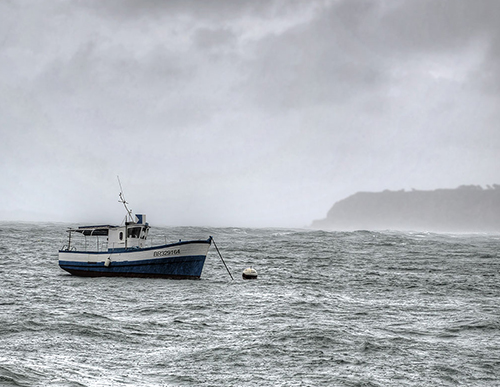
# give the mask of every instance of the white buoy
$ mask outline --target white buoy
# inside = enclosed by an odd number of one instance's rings
[[[105,267],[109,267],[109,266],[111,263],[111,258],[109,257],[107,257],[104,264]]]
[[[245,269],[242,274],[243,279],[257,279],[257,271],[251,267]]]

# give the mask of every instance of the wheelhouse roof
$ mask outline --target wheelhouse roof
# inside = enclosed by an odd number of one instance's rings
[[[109,230],[112,229],[117,228],[120,226],[106,225],[96,225],[94,226],[81,226],[77,228],[69,229],[68,232],[77,232],[82,234],[86,236],[106,236],[109,234]]]
[[[93,225],[91,226],[80,226],[77,228],[71,228],[66,231],[71,232],[75,232],[80,233],[86,236],[109,236],[109,230],[111,229],[124,228],[124,226],[108,225]],[[140,227],[149,228],[149,224],[139,224],[131,222],[127,222],[125,226],[133,226]]]

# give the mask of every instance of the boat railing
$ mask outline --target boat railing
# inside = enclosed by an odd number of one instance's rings
[[[64,251],[72,251],[95,252],[104,252],[108,251],[108,241],[97,238],[94,240],[88,241],[86,236],[76,238],[73,236],[68,244],[64,245],[61,250]]]
[[[70,244],[65,244],[61,249],[61,251],[95,252],[105,252],[117,250],[118,251],[123,250],[125,247],[124,243],[117,242],[113,242],[108,244],[108,240],[102,241],[93,241],[95,240],[88,241],[86,236],[82,238],[72,238]],[[130,246],[129,249],[138,248],[140,246]]]

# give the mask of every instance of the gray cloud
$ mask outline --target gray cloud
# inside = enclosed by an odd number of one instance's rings
[[[167,1],[157,0],[147,0],[139,2],[132,0],[114,0],[105,2],[95,1],[84,2],[79,5],[83,8],[87,8],[89,12],[94,12],[100,15],[122,20],[129,19],[145,18],[172,19],[176,20],[181,19],[193,20],[197,24],[209,22],[217,24],[221,22],[233,22],[238,19],[247,18],[263,19],[271,21],[278,13],[285,13],[289,10],[299,9],[303,7],[303,2],[297,0],[293,1],[287,1],[243,0],[236,2],[229,0],[208,0],[204,1],[190,0],[171,0]]]
[[[491,84],[485,81],[497,75],[499,71],[492,71],[497,64],[499,28],[496,21],[500,15],[500,6],[490,1],[479,2],[467,1],[455,5],[451,2],[413,1],[391,3],[358,0],[332,3],[330,7],[321,10],[313,20],[289,30],[280,35],[273,35],[261,40],[255,50],[255,62],[248,64],[254,71],[253,77],[248,81],[257,86],[257,100],[267,104],[288,106],[294,108],[303,104],[315,104],[325,102],[340,103],[356,95],[359,89],[388,88],[399,81],[400,73],[405,73],[406,66],[418,65],[421,72],[432,70],[425,67],[432,63],[438,64],[449,55],[459,62],[470,54],[471,47],[475,46],[484,59],[478,60],[477,67],[468,69],[465,86],[490,88]],[[449,72],[453,72],[455,63],[449,62]]]

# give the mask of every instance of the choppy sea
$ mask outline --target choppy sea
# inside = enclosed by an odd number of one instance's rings
[[[0,222],[0,386],[500,386],[500,235],[477,234],[467,235],[397,232],[331,232],[285,229],[207,228],[152,228],[152,240],[158,242],[208,238],[212,234],[234,278],[231,279],[215,249],[211,246],[201,281],[127,278],[82,278],[69,275],[58,267],[57,252],[66,241],[66,224]],[[259,273],[258,280],[242,280],[241,272],[252,265]]]

